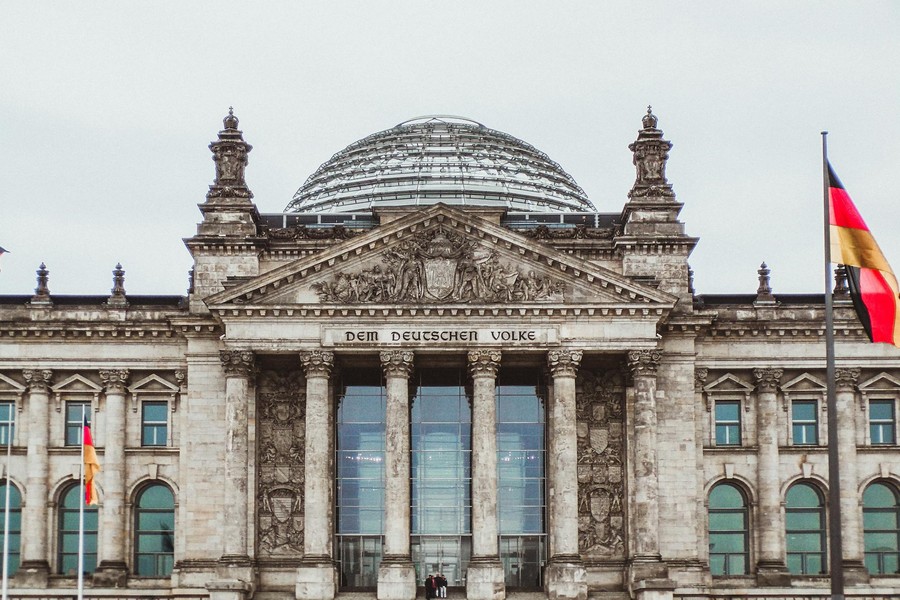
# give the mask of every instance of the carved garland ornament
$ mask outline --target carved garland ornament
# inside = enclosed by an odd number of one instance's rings
[[[523,272],[508,264],[501,264],[496,252],[440,227],[430,231],[418,233],[386,252],[382,263],[356,273],[340,272],[331,281],[312,284],[322,302],[356,303],[361,302],[398,303],[419,303],[427,300],[466,303],[495,303],[519,301],[562,301],[565,284],[550,278],[538,276],[534,271]]]

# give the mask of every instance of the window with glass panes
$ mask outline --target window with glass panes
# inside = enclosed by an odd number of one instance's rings
[[[15,406],[13,402],[0,402],[0,446],[5,446],[10,445],[14,442],[15,412]]]
[[[91,411],[89,402],[69,401],[65,405],[65,446],[77,446],[81,444],[83,429],[83,419],[87,419],[88,426],[91,424]]]
[[[81,492],[81,486],[76,484],[69,487],[63,492],[59,508],[58,531],[58,563],[57,572],[64,575],[77,576],[78,559],[79,525],[79,510],[82,499]],[[98,512],[96,508],[85,506],[83,511],[84,527],[83,533],[84,537],[83,547],[84,551],[83,563],[84,573],[91,573],[96,569],[97,553]]]
[[[788,570],[794,574],[815,575],[826,573],[826,554],[825,511],[823,498],[818,489],[808,484],[799,483],[792,486],[787,492],[785,512],[787,562]]]
[[[0,507],[0,533],[5,533],[3,529],[6,517],[4,513],[7,491],[9,495],[9,510],[8,551],[7,558],[8,572],[11,576],[18,570],[20,562],[21,530],[21,494],[15,485],[9,485],[4,481],[0,486]]]
[[[818,402],[815,400],[794,400],[792,403],[792,440],[794,445],[816,445],[818,442]]]
[[[717,400],[715,403],[715,434],[716,446],[737,446],[741,445],[741,434],[740,401],[734,400]]]
[[[868,486],[863,494],[863,519],[865,563],[870,574],[900,574],[900,496],[895,486],[885,483],[877,482]]]
[[[143,488],[138,497],[135,518],[135,575],[145,577],[168,577],[172,572],[174,561],[174,496],[168,486],[161,484],[153,484]]]
[[[888,445],[896,443],[896,425],[895,404],[893,399],[873,399],[869,401],[869,416],[870,440],[873,445]]]
[[[747,501],[743,491],[731,484],[718,484],[710,490],[708,511],[709,525],[709,549],[711,574],[716,576],[748,574],[749,562],[749,531]]]
[[[142,429],[141,446],[167,446],[168,419],[168,405],[166,401],[144,401],[142,404]]]

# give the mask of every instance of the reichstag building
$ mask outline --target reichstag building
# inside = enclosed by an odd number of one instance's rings
[[[689,257],[698,240],[679,218],[682,205],[665,173],[671,145],[651,110],[635,121],[637,139],[619,142],[633,155],[635,183],[620,205],[600,212],[568,173],[547,155],[518,138],[466,119],[438,116],[414,119],[362,138],[336,153],[308,178],[281,212],[260,212],[245,174],[251,148],[231,110],[210,146],[216,174],[201,203],[197,232],[183,241],[194,260],[185,296],[130,296],[121,265],[115,268],[109,296],[53,295],[51,273],[41,264],[34,294],[0,296],[0,442],[12,445],[8,473],[10,598],[53,600],[74,597],[78,564],[79,446],[82,410],[88,414],[102,469],[96,479],[102,503],[84,511],[86,594],[91,599],[255,600],[414,599],[428,574],[444,574],[451,599],[812,600],[829,596],[829,493],[823,294],[774,294],[765,265],[747,277],[755,293],[704,296],[693,289]],[[849,301],[845,273],[835,270],[836,380],[843,572],[848,599],[883,600],[900,596],[900,448],[897,443],[900,350],[869,343]]]

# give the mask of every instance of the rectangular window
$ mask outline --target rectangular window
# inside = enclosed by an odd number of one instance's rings
[[[86,418],[89,426],[91,423],[91,411],[89,402],[66,402],[65,417],[65,446],[77,446],[81,444],[82,436],[83,418]]]
[[[15,404],[12,402],[0,402],[0,446],[5,446],[13,444],[14,439],[15,413]]]
[[[740,401],[730,400],[726,401],[716,401],[715,406],[715,440],[716,446],[741,446],[741,438]]]
[[[792,439],[794,445],[814,445],[818,444],[818,402],[815,400],[796,400],[792,402]]]
[[[168,417],[167,402],[163,401],[144,401],[142,404],[142,433],[141,446],[167,446],[167,419]]]
[[[870,400],[869,407],[870,438],[873,445],[890,445],[896,443],[896,434],[895,405],[893,400]]]

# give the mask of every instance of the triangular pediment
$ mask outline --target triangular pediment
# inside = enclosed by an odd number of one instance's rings
[[[457,208],[439,204],[405,216],[308,257],[283,265],[206,299],[211,308],[263,307],[416,306],[510,307],[559,306],[628,307],[632,310],[650,309],[667,310],[676,303],[673,296],[586,261],[564,253]]]

